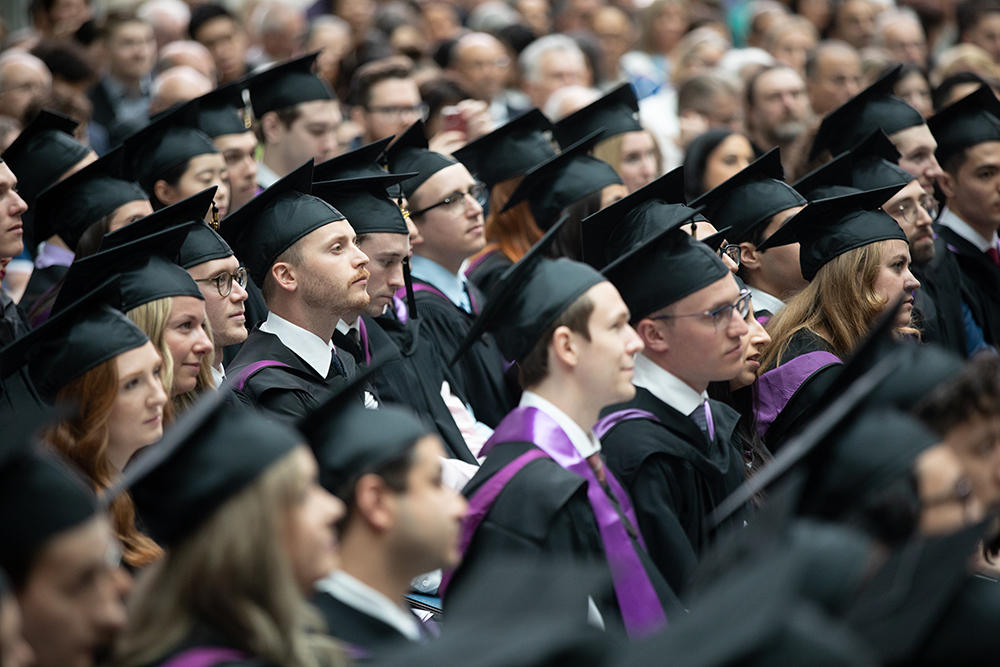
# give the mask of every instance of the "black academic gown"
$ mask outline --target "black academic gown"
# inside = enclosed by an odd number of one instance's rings
[[[843,364],[834,364],[820,369],[814,373],[799,386],[763,436],[764,443],[770,452],[777,453],[788,437],[801,430],[810,416],[818,409],[818,402],[821,397],[833,383],[841,370]],[[810,330],[802,328],[793,335],[790,343],[779,364],[784,364],[801,355],[821,351],[833,353],[832,349],[826,341]]]
[[[513,265],[512,261],[498,249],[493,249],[487,254],[478,259],[466,272],[468,279],[488,298],[502,274]]]
[[[445,602],[460,589],[463,583],[479,575],[489,576],[489,558],[501,555],[535,556],[555,561],[572,560],[607,565],[602,539],[587,493],[587,484],[583,478],[561,467],[553,459],[541,458],[530,462],[511,479],[497,497],[473,537],[448,587]],[[497,444],[490,452],[479,471],[462,491],[468,499],[506,465],[535,446],[527,441]],[[632,543],[669,619],[681,610],[680,602],[649,556],[633,538]],[[604,596],[592,595],[608,629],[624,629],[616,598],[613,593]],[[592,592],[581,591],[581,615],[586,608],[586,598]]]
[[[38,395],[28,375],[26,368],[22,366],[18,371],[0,382],[0,413],[22,415],[27,419],[33,414],[40,416],[44,415],[45,408],[44,403]],[[2,309],[0,316],[0,350],[30,331],[24,311],[4,292],[0,298]]]
[[[404,330],[407,326],[394,317],[385,315],[375,319],[363,314],[367,340],[362,339],[362,344],[367,346],[367,355],[352,338],[339,332],[334,333],[333,341],[337,348],[350,353],[358,367],[367,366],[368,359],[377,357],[383,361],[374,377],[374,388],[381,403],[395,403],[408,406],[418,414],[432,419],[450,457],[476,464],[475,458],[469,450],[459,429],[440,395],[440,388],[444,378],[437,365],[441,357],[435,355],[430,359],[416,355],[416,345],[411,345],[404,354],[383,327],[397,327]],[[414,320],[414,326],[419,326],[420,320]],[[410,340],[416,342],[416,336],[409,336]]]
[[[519,398],[519,391],[505,376],[505,362],[492,335],[484,334],[453,366],[454,384],[452,388],[455,394],[472,407],[477,420],[492,428],[496,426],[509,411],[515,407]],[[419,318],[422,322],[419,335],[439,348],[444,364],[449,363],[465,338],[476,318],[475,314],[467,313],[445,297],[429,290],[414,290]],[[469,291],[474,303],[482,307],[485,302],[483,296],[474,285],[469,285]],[[414,285],[430,284],[414,279]]]
[[[53,265],[40,269],[36,267],[32,272],[19,305],[26,311],[30,310],[36,301],[63,279],[68,272],[69,266]]]
[[[343,602],[329,593],[321,591],[316,593],[310,601],[320,611],[324,618],[330,635],[348,645],[348,651],[360,657],[368,657],[384,650],[406,645],[410,640],[395,628],[382,620],[369,615]]]
[[[302,359],[282,344],[276,335],[263,332],[258,327],[251,332],[234,361],[226,370],[227,380],[237,386],[242,373],[252,364],[259,361],[278,361],[287,366],[269,366],[257,371],[249,376],[239,393],[240,397],[266,414],[287,421],[297,421],[310,413],[334,390],[348,383],[356,374],[356,364],[350,354],[342,353],[337,354],[344,369],[344,374],[338,374],[335,362],[331,363],[328,377],[322,377]],[[359,395],[359,400],[363,402],[363,397]]]
[[[948,250],[952,253],[963,276],[962,289],[965,302],[971,310],[975,322],[980,326],[986,343],[1000,348],[1000,268],[992,263],[987,256],[974,245],[947,227],[937,225],[936,230]]]
[[[948,250],[943,239],[939,237],[935,239],[935,257],[928,263],[921,265],[911,265],[911,270],[922,286],[915,292],[914,317],[916,325],[920,328],[922,342],[941,346],[965,358],[968,354],[962,309],[962,274],[954,254]]]
[[[249,332],[266,320],[269,312],[263,298],[261,291],[252,281],[248,281],[247,287],[248,297],[244,303],[245,325]],[[242,342],[223,348],[223,364],[227,369],[242,348]]]
[[[630,402],[606,408],[605,413],[628,409],[645,411],[654,414],[660,423],[647,418],[625,419],[614,426],[602,437],[602,447],[608,466],[624,486],[632,500],[639,525],[650,555],[671,587],[680,594],[684,593],[702,552],[712,543],[715,533],[706,523],[705,517],[745,480],[743,456],[738,446],[733,443],[733,432],[740,417],[736,411],[717,401],[710,401],[717,439],[711,443],[693,420],[657,398],[645,388],[637,388],[636,397]],[[728,522],[742,524],[745,515],[739,513]]]

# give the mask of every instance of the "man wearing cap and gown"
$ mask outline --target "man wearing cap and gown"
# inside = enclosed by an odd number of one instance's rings
[[[347,515],[339,524],[340,567],[316,584],[317,593],[311,600],[324,616],[329,632],[363,657],[406,641],[423,642],[436,634],[415,615],[405,600],[412,580],[425,573],[456,566],[459,558],[458,541],[466,501],[458,492],[441,483],[444,450],[441,442],[414,413],[400,406],[383,406],[377,411],[366,410],[343,393],[332,396],[297,426],[317,455],[320,484],[347,504]]]
[[[741,290],[729,269],[709,247],[680,229],[695,216],[691,208],[667,203],[663,197],[678,196],[683,181],[677,169],[584,222],[585,243],[601,261],[602,273],[615,284],[629,308],[631,320],[644,344],[644,351],[635,357],[635,398],[605,408],[597,428],[609,467],[621,479],[634,504],[638,521],[651,557],[674,590],[683,596],[699,556],[715,537],[705,517],[745,479],[743,456],[732,435],[740,415],[729,407],[706,396],[709,382],[734,379],[742,367],[741,338],[748,332],[749,293]],[[714,317],[692,316],[711,311]]]
[[[938,142],[937,157],[945,168],[939,184],[946,197],[946,207],[938,218],[936,230],[947,251],[957,262],[963,277],[962,285],[964,306],[966,311],[968,353],[973,354],[984,345],[1000,346],[1000,253],[998,249],[997,230],[1000,225],[1000,215],[996,210],[996,185],[1000,172],[1000,104],[986,86],[941,111],[928,121]]]
[[[436,345],[444,359],[450,359],[455,353],[485,302],[483,295],[468,282],[461,270],[464,261],[484,246],[484,222],[482,204],[475,196],[484,196],[483,189],[471,176],[465,166],[450,157],[428,150],[423,122],[417,122],[391,145],[386,153],[389,171],[397,174],[417,172],[400,185],[423,241],[415,247],[411,263],[415,301],[422,324],[420,334],[432,345]],[[463,402],[470,405],[477,420],[491,427],[495,426],[514,405],[517,391],[505,377],[505,362],[491,335],[484,335],[454,368],[455,385],[451,388]]]
[[[236,210],[250,200],[257,193],[257,163],[255,158],[257,139],[251,127],[250,113],[243,100],[245,87],[237,83],[222,86],[199,98],[198,128],[212,139],[216,147],[226,160],[230,185],[230,210]]]
[[[358,246],[369,256],[367,292],[371,299],[365,309],[343,315],[332,338],[337,347],[350,353],[359,367],[368,366],[374,357],[380,360],[378,371],[372,377],[381,402],[406,404],[418,413],[431,418],[451,457],[473,464],[477,461],[442,396],[443,382],[454,382],[439,353],[425,344],[423,353],[417,353],[416,345],[407,345],[401,350],[390,330],[417,327],[420,319],[404,322],[386,316],[396,301],[396,292],[405,288],[405,264],[410,252],[410,229],[398,205],[387,196],[386,188],[395,186],[413,174],[392,175],[374,162],[390,140],[386,139],[365,146],[316,166],[314,173],[313,193],[345,215],[358,235]]]
[[[97,159],[93,150],[75,140],[72,134],[78,123],[60,114],[43,110],[3,153],[3,158],[18,177],[19,193],[29,206],[28,212],[24,216],[24,237],[26,250],[34,257],[34,269],[19,303],[25,311],[48,289],[64,276],[73,256],[73,247],[65,244],[62,239],[36,234],[34,205],[39,194],[54,184],[72,175]],[[45,241],[39,254],[37,246]]]
[[[290,421],[305,416],[331,388],[347,382],[354,374],[357,367],[350,354],[338,352],[331,340],[339,320],[349,313],[359,311],[370,302],[366,290],[368,257],[355,246],[356,234],[349,221],[328,203],[310,195],[313,166],[311,161],[279,181],[221,222],[220,233],[244,263],[252,279],[261,289],[270,312],[266,320],[251,332],[239,353],[227,369],[229,380],[245,399],[267,414]]]
[[[559,229],[558,224],[501,279],[494,295],[458,351],[462,355],[484,331],[493,331],[505,355],[517,362],[523,391],[519,406],[502,420],[487,445],[485,463],[463,491],[470,504],[462,529],[463,563],[443,585],[446,608],[449,594],[479,577],[490,577],[489,558],[507,553],[561,559],[572,558],[609,566],[614,586],[613,597],[580,590],[581,598],[589,594],[590,617],[610,630],[623,627],[630,637],[641,637],[662,628],[678,607],[676,596],[650,559],[627,494],[601,458],[602,447],[591,429],[604,406],[633,396],[632,358],[643,346],[628,322],[630,313],[612,284],[591,267],[566,259],[550,260],[542,258]]]
[[[319,163],[337,155],[339,151],[337,132],[342,120],[339,104],[330,87],[312,72],[317,52],[272,67],[243,81],[249,91],[254,113],[260,125],[258,135],[263,146],[262,160],[258,166],[257,182],[261,188],[267,188],[308,160]]]
[[[741,247],[741,260],[738,274],[750,290],[757,317],[764,323],[783,308],[786,302],[806,286],[798,265],[797,246],[792,246],[769,252],[759,252],[758,246],[797,213],[809,202],[785,181],[779,150],[774,148],[720,185],[691,202],[690,206],[698,210],[717,228],[731,227],[726,240]]]

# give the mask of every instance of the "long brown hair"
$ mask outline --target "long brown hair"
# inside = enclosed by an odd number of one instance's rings
[[[491,191],[490,212],[485,221],[485,235],[489,244],[477,257],[489,249],[497,249],[513,262],[519,261],[527,252],[544,234],[535,221],[527,200],[523,201],[502,214],[498,213],[507,202],[524,176],[516,176],[496,184]]]
[[[874,285],[881,268],[886,240],[851,250],[836,257],[820,268],[813,280],[780,311],[771,319],[766,328],[772,339],[761,357],[761,369],[766,370],[777,366],[783,358],[795,333],[802,329],[808,329],[819,335],[830,344],[834,354],[843,359],[848,358],[869,333],[872,325],[888,304],[876,293]],[[896,330],[901,334],[920,334],[915,328],[908,326]]]
[[[110,432],[108,422],[118,394],[117,356],[105,362],[65,385],[57,392],[57,402],[66,402],[77,406],[77,412],[72,418],[61,421],[46,431],[45,440],[69,459],[86,475],[98,493],[108,489],[119,474],[109,461],[107,454]],[[130,494],[122,493],[109,504],[117,537],[123,545],[125,563],[135,567],[144,567],[160,558],[164,552],[153,540],[139,532],[135,524],[135,509]]]
[[[322,620],[303,598],[295,580],[291,562],[282,545],[281,530],[300,493],[302,472],[294,451],[273,464],[254,481],[215,510],[203,524],[170,551],[165,559],[145,573],[130,601],[129,623],[118,644],[114,667],[140,667],[159,661],[185,640],[197,624],[207,624],[235,647],[269,663],[286,667],[327,667],[344,663],[343,655],[329,638],[321,636]]]

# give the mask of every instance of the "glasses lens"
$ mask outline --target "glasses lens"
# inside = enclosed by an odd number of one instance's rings
[[[485,185],[481,183],[477,183],[469,189],[469,193],[481,206],[485,205],[487,197],[487,189]]]
[[[236,280],[240,286],[240,287],[245,288],[247,287],[249,281],[248,270],[244,267],[240,267],[236,273]]]
[[[220,296],[225,297],[229,296],[232,290],[233,278],[233,274],[225,273],[216,278],[216,283]]]
[[[928,196],[921,201],[921,205],[930,216],[932,219],[936,219],[938,214],[938,208],[937,201],[932,197]]]
[[[741,248],[739,245],[729,244],[724,249],[725,254],[739,267],[741,258]]]

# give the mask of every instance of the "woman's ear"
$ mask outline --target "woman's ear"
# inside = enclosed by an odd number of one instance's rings
[[[177,201],[175,190],[167,181],[160,179],[155,182],[153,188],[153,194],[157,200],[167,207]]]

